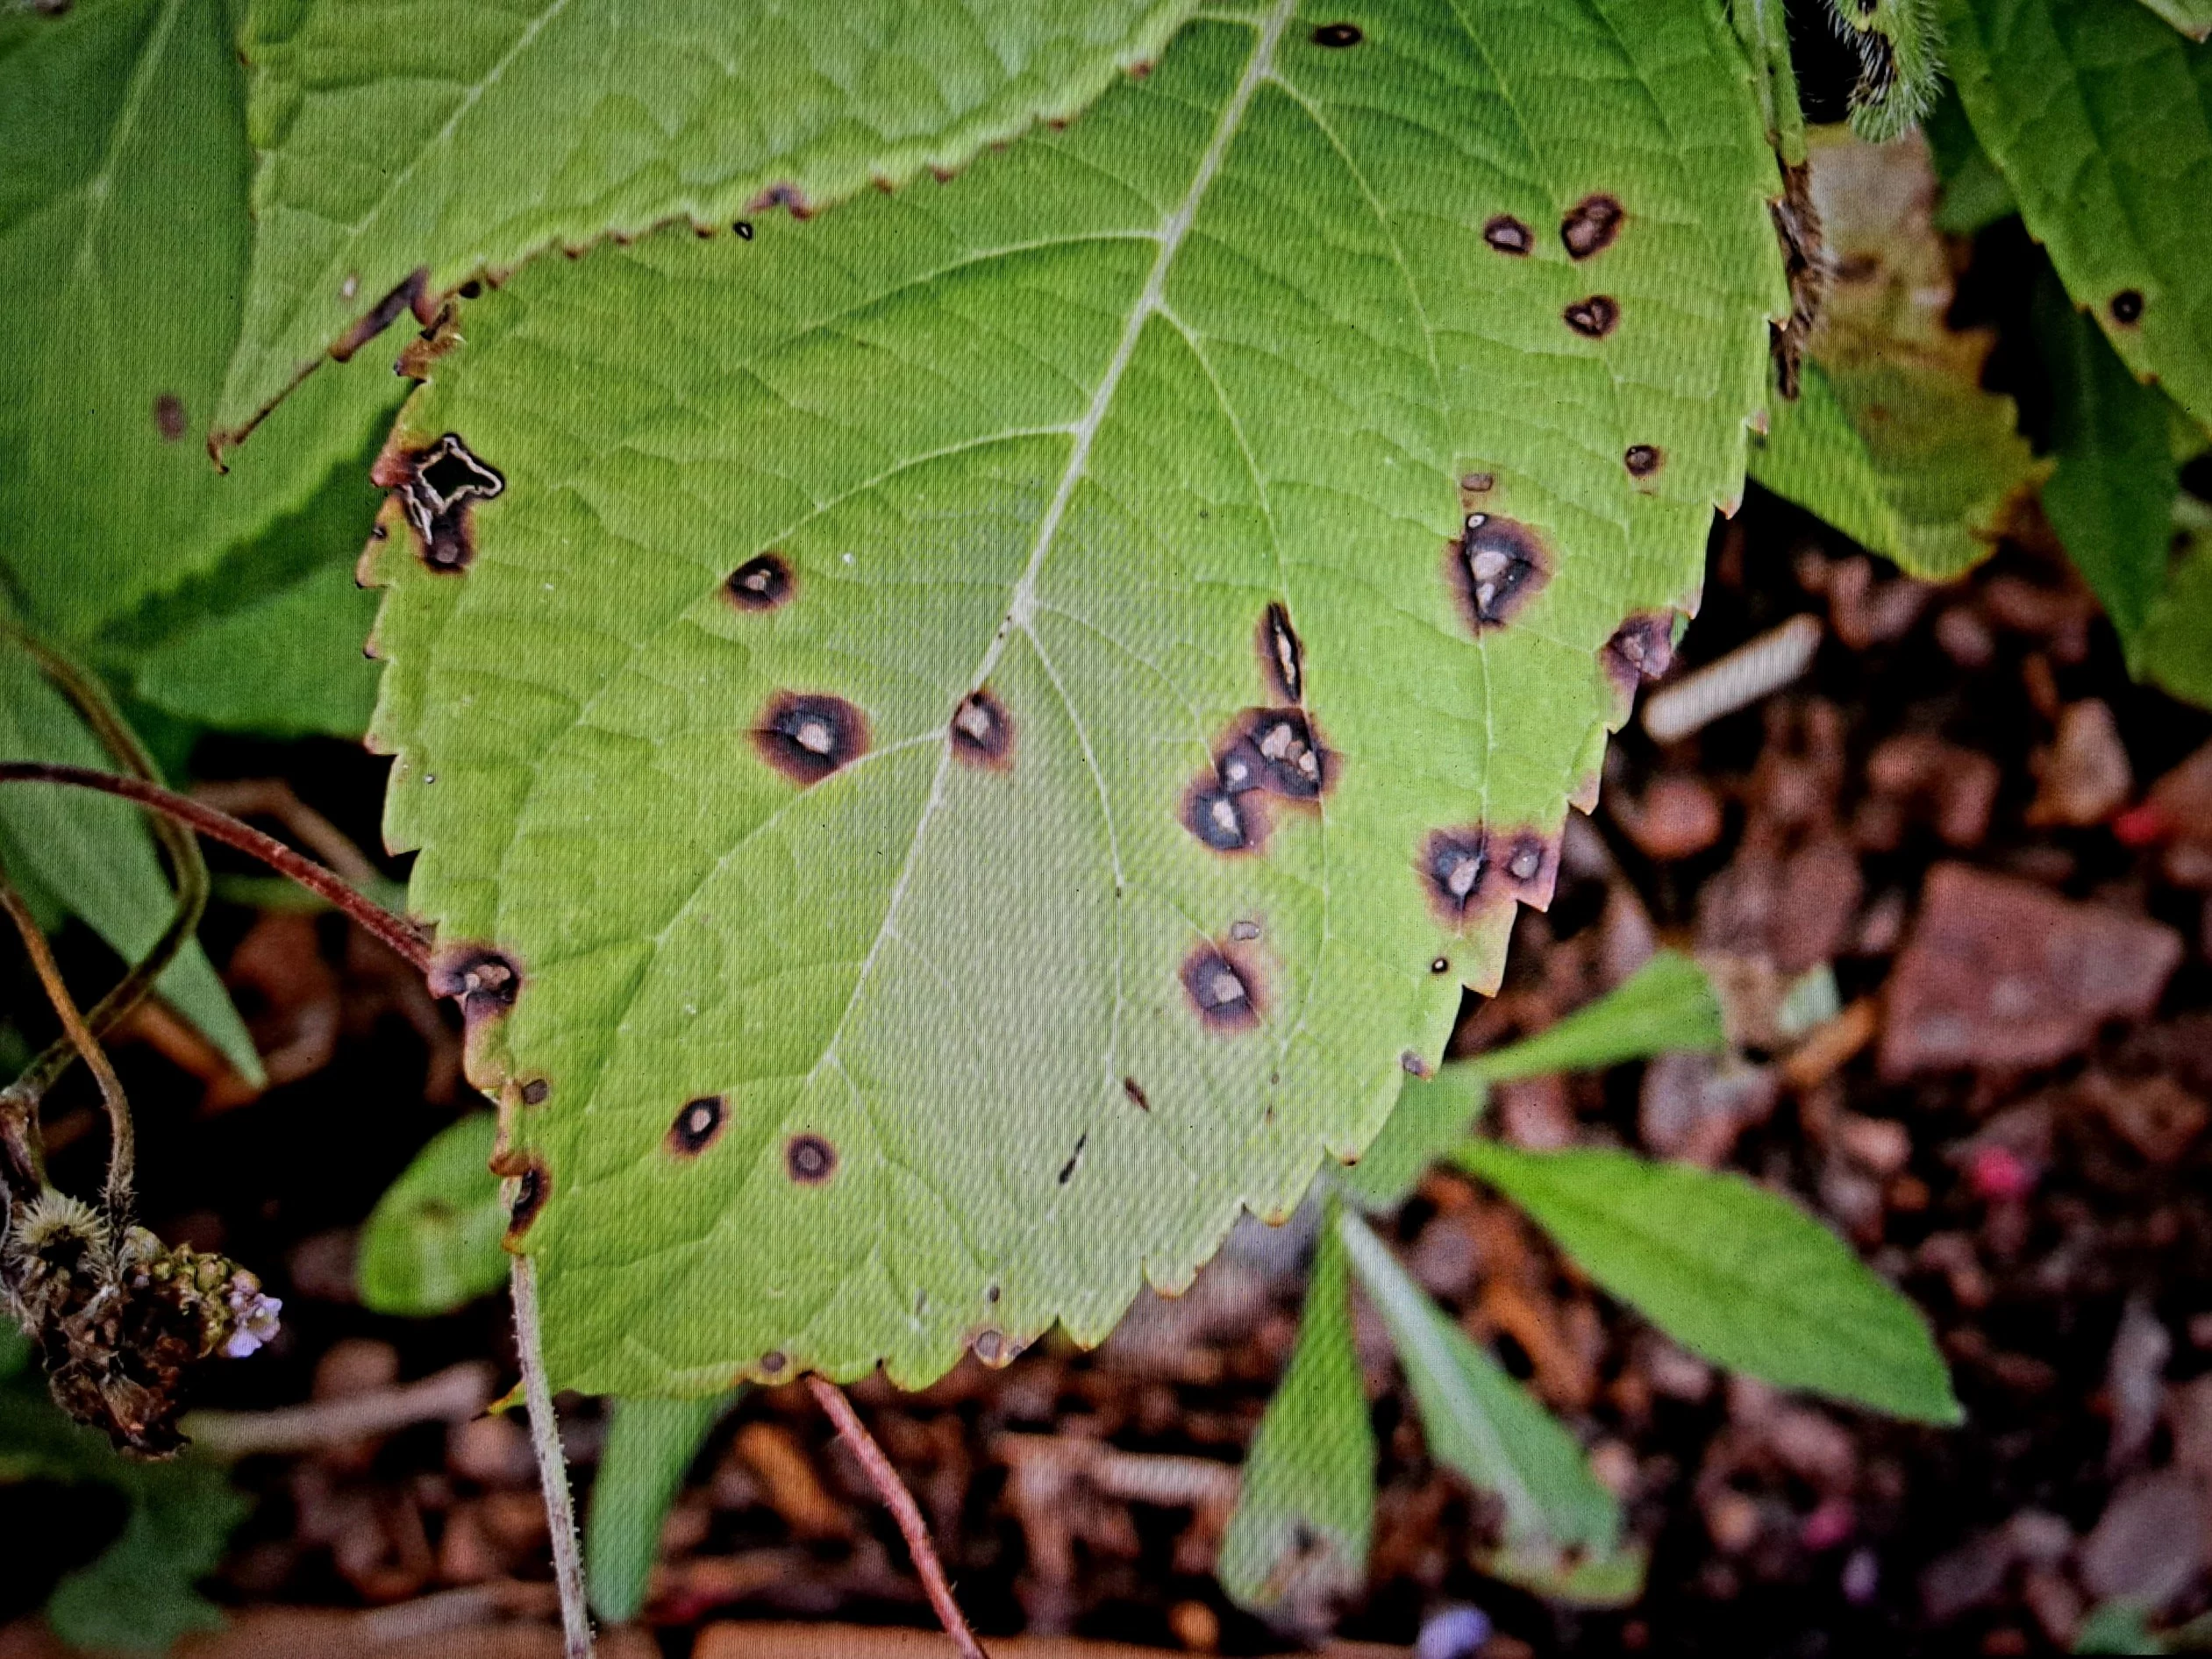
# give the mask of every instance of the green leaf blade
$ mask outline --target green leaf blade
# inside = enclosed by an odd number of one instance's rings
[[[604,1620],[619,1624],[634,1618],[644,1603],[666,1519],[687,1470],[717,1424],[741,1396],[739,1391],[719,1395],[679,1399],[617,1399],[611,1402],[610,1428],[592,1488],[585,1529],[586,1577],[592,1609]]]
[[[2070,295],[2091,313],[2133,374],[2159,384],[2200,424],[2212,429],[2212,224],[2193,206],[2212,196],[2212,46],[2186,39],[2143,5],[2048,0],[1944,0],[1944,13],[1956,85],[1981,146],[2006,175],[2030,232],[2046,246]]]
[[[347,1],[264,12],[250,32],[258,225],[244,342],[224,388],[222,424],[235,428],[271,402],[378,301],[425,267],[433,293],[485,270],[506,272],[539,251],[642,232],[676,217],[714,228],[782,205],[816,211],[873,184],[902,185],[929,168],[949,173],[1038,121],[1068,119],[1100,94],[1117,73],[1151,61],[1192,8],[1191,0],[864,0],[810,22],[760,0],[721,6],[707,20],[669,1],[557,0],[470,13],[465,25],[421,31],[403,0]]]
[[[1060,1320],[1080,1341],[1104,1335],[1146,1274],[1181,1284],[1245,1207],[1287,1214],[1324,1151],[1357,1151],[1416,1064],[1440,1053],[1463,984],[1495,985],[1515,901],[1544,901],[1566,804],[1593,791],[1604,730],[1626,714],[1616,631],[1663,629],[1695,591],[1712,503],[1734,498],[1780,281],[1764,199],[1773,165],[1735,48],[1704,5],[1538,7],[1503,62],[1432,0],[1393,0],[1347,54],[1291,12],[1192,25],[1144,82],[1118,86],[1065,133],[1034,133],[949,183],[860,200],[807,224],[765,217],[750,242],[670,234],[525,271],[478,303],[387,459],[457,432],[505,485],[473,506],[474,562],[432,571],[390,509],[377,643],[389,662],[372,739],[398,751],[387,839],[420,849],[412,899],[448,946],[510,951],[524,979],[512,1015],[477,1023],[471,1075],[492,1092],[544,1079],[547,1108],[516,1114],[518,1153],[544,1160],[552,1193],[524,1242],[540,1260],[550,1364],[563,1385],[617,1393],[703,1392],[788,1365],[926,1381],[973,1342],[1003,1356]],[[1193,832],[1190,801],[1258,711],[1292,701],[1342,769],[1318,801],[1274,795],[1251,854],[1229,856]],[[1534,527],[1557,566],[1519,622],[1476,629],[1447,570],[1481,476],[1483,511]],[[769,733],[793,696],[849,704],[826,777]],[[1615,63],[1602,122],[1552,97],[1516,103],[1570,50]],[[1557,227],[1599,188],[1621,191],[1626,227],[1587,264],[1570,259]],[[1010,758],[961,751],[948,726],[980,687],[1011,729]],[[1302,640],[1300,694],[1288,700],[1257,647],[1275,604]],[[1464,909],[1436,886],[1439,837],[1497,866]],[[669,1139],[680,1111],[719,1098],[729,1126],[695,1162]],[[788,602],[740,604],[725,580],[764,559],[783,561]],[[1484,241],[1500,212],[1545,232],[1525,260]],[[1620,310],[1599,341],[1565,316],[1597,293]],[[1647,441],[1666,458],[1640,481],[1623,458]]]
[[[1296,1346],[1244,1461],[1238,1500],[1224,1535],[1217,1571],[1224,1589],[1239,1605],[1257,1610],[1319,1606],[1355,1591],[1364,1582],[1374,1522],[1375,1442],[1352,1328],[1347,1260],[1338,1227],[1338,1200],[1327,1199]]]
[[[139,809],[125,802],[85,791],[37,783],[13,783],[0,788],[0,852],[11,872],[84,921],[127,963],[143,958],[165,929],[176,903]],[[112,771],[113,763],[74,708],[23,650],[0,637],[0,756]],[[252,1039],[197,940],[189,939],[156,982],[155,990],[206,1037],[242,1076],[258,1084],[263,1075]]]
[[[1387,1245],[1352,1212],[1339,1216],[1339,1230],[1351,1265],[1392,1335],[1416,1400],[1430,1453],[1483,1491],[1496,1494],[1504,1506],[1508,1552],[1527,1556],[1548,1547],[1609,1556],[1620,1542],[1621,1516],[1617,1499],[1590,1474],[1580,1446],[1539,1403],[1449,1321],[1399,1264]]]
[[[374,1312],[416,1317],[440,1315],[500,1288],[507,1281],[509,1259],[501,1242],[506,1222],[496,1179],[489,1168],[496,1136],[496,1119],[489,1113],[475,1113],[448,1127],[429,1143],[382,1196],[361,1233],[356,1273],[360,1300]]]
[[[1634,1306],[1684,1346],[1712,1360],[1787,1387],[1805,1389],[1912,1420],[1949,1425],[1962,1420],[1944,1366],[1918,1310],[1872,1274],[1845,1243],[1800,1210],[1739,1178],[1595,1149],[1537,1153],[1473,1140],[1454,1154],[1460,1165],[1515,1200],[1608,1291]]]
[[[1728,1045],[1723,1013],[1709,979],[1694,960],[1673,951],[1661,951],[1621,986],[1531,1037],[1442,1068],[1435,1079],[1409,1080],[1388,1121],[1359,1162],[1338,1172],[1337,1181],[1368,1211],[1386,1210],[1404,1200],[1426,1168],[1466,1134],[1486,1102],[1490,1084],[1556,1072],[1594,1069],[1672,1051],[1724,1052]]]

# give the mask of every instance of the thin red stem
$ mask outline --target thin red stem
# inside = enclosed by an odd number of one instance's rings
[[[918,1507],[884,1453],[860,1420],[843,1391],[829,1380],[810,1373],[804,1380],[853,1452],[901,1531],[936,1615],[962,1659],[988,1659],[954,1598]]]
[[[262,832],[203,802],[147,781],[87,768],[49,763],[0,761],[0,781],[43,782],[89,789],[118,796],[182,822],[197,832],[250,855],[322,897],[420,971],[427,974],[431,965],[429,947],[407,922],[375,903],[332,872]]]

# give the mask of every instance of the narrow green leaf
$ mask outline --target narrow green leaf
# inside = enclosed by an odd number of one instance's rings
[[[1954,79],[1977,136],[2016,195],[2028,230],[2046,246],[2069,294],[2091,312],[2135,375],[2155,381],[2201,425],[2212,426],[2212,218],[2196,207],[2212,197],[2212,46],[2191,43],[2143,6],[2109,0],[1942,0]]]
[[[602,1619],[617,1624],[633,1618],[644,1603],[664,1523],[685,1474],[716,1425],[741,1396],[742,1390],[694,1399],[617,1399],[611,1402],[609,1432],[594,1480],[586,1521],[586,1574],[591,1606]]]
[[[1668,1051],[1723,1052],[1728,1045],[1722,1009],[1709,977],[1695,962],[1678,952],[1662,950],[1620,986],[1528,1039],[1442,1068],[1434,1079],[1409,1079],[1385,1128],[1359,1161],[1338,1172],[1338,1182],[1369,1211],[1390,1208],[1405,1198],[1427,1166],[1469,1131],[1494,1082],[1561,1072],[1594,1070]]]
[[[346,369],[315,375],[221,474],[206,453],[218,391],[239,338],[251,235],[244,78],[231,25],[240,7],[200,0],[104,0],[34,18],[0,65],[0,523],[7,526],[0,562],[26,623],[46,637],[82,645],[109,623],[193,576],[207,573],[282,516],[297,511],[389,416],[399,392],[388,342]]]
[[[819,16],[770,0],[730,0],[703,11],[683,0],[536,0],[468,9],[425,29],[411,0],[312,0],[254,9],[245,51],[253,62],[255,246],[246,338],[224,388],[222,424],[243,424],[420,267],[435,294],[486,270],[506,272],[536,252],[685,218],[714,228],[781,206],[815,211],[874,183],[904,184],[928,168],[946,174],[1039,120],[1072,117],[1123,71],[1154,59],[1193,0],[847,0]]]
[[[1951,1425],[1962,1420],[1944,1363],[1917,1309],[1866,1268],[1848,1246],[1798,1207],[1740,1178],[1598,1149],[1535,1153],[1477,1139],[1457,1148],[1454,1160],[1521,1206],[1600,1285],[1633,1306],[1686,1347],[1716,1362],[1787,1387],[1808,1390],[1913,1420]]]
[[[1617,1501],[1590,1473],[1580,1446],[1539,1403],[1459,1330],[1406,1273],[1388,1248],[1357,1215],[1346,1209],[1338,1216],[1338,1230],[1360,1283],[1388,1328],[1413,1391],[1431,1454],[1482,1491],[1495,1493],[1503,1504],[1508,1548],[1527,1550],[1541,1543],[1608,1556],[1618,1546],[1621,1520]]]
[[[1242,1606],[1261,1611],[1283,1606],[1324,1606],[1363,1584],[1373,1527],[1376,1446],[1352,1329],[1346,1257],[1338,1228],[1340,1200],[1328,1195],[1296,1347],[1244,1461],[1238,1500],[1224,1537],[1217,1573],[1225,1591]]]
[[[2044,511],[2073,563],[2105,607],[2131,670],[2141,673],[2144,637],[2153,606],[2166,584],[2179,475],[2169,438],[2168,400],[2155,388],[2140,383],[2101,335],[2075,308],[2056,280],[2046,274],[2035,292],[2034,317],[2037,338],[2053,395],[2051,444],[2059,464],[2042,491]]]
[[[507,1282],[509,1258],[501,1242],[507,1219],[499,1198],[498,1181],[488,1167],[497,1132],[495,1114],[483,1111],[464,1117],[433,1137],[379,1200],[361,1234],[357,1265],[358,1289],[363,1305],[375,1312],[411,1316],[439,1315],[498,1289]]]
[[[125,961],[138,961],[156,942],[175,910],[175,900],[139,809],[118,800],[47,785],[16,783],[0,787],[0,858],[89,925]],[[0,636],[0,756],[112,770],[112,763],[71,705],[19,647]],[[257,1082],[263,1075],[250,1036],[197,942],[189,941],[155,985],[160,995],[213,1043],[231,1065]]]
[[[477,998],[470,1076],[489,1091],[542,1079],[550,1095],[513,1129],[548,1193],[523,1242],[539,1264],[549,1365],[560,1386],[674,1395],[799,1369],[925,1383],[973,1344],[1002,1357],[1060,1322],[1083,1342],[1110,1330],[1145,1271],[1173,1283],[1214,1250],[1238,1208],[1287,1214],[1324,1152],[1356,1152],[1382,1123],[1405,1070],[1439,1057],[1464,985],[1495,985],[1516,903],[1548,895],[1567,801],[1595,790],[1605,732],[1698,585],[1713,504],[1733,499],[1782,288],[1767,203],[1775,173],[1741,58],[1710,0],[1372,0],[1356,32],[1280,0],[1251,17],[1192,23],[1145,78],[1118,83],[1064,132],[1033,132],[947,183],[866,196],[809,222],[764,217],[749,241],[674,231],[525,268],[482,299],[396,431],[390,464],[476,481],[432,550],[394,502],[378,560],[386,675],[372,738],[396,751],[387,839],[420,850],[411,895],[449,951],[502,950],[523,975],[510,1013]],[[1221,773],[1247,742],[1274,746],[1267,789],[1232,797]],[[696,1143],[674,1128],[717,1100]]]
[[[1835,129],[1813,134],[1809,188],[1833,265],[1851,280],[1833,279],[1809,340],[1798,400],[1774,400],[1769,432],[1751,451],[1752,476],[1915,575],[1935,581],[1955,577],[1988,556],[2009,516],[2045,471],[2018,431],[2013,400],[1980,390],[1979,378],[1994,336],[1985,331],[1956,332],[1946,321],[1954,289],[1947,255],[1930,221],[1935,186],[1928,149],[1916,136],[1874,146]]]

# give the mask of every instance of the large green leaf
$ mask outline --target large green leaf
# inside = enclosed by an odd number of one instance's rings
[[[1495,1494],[1503,1506],[1508,1556],[1526,1563],[1545,1546],[1610,1557],[1619,1542],[1621,1515],[1615,1496],[1595,1479],[1577,1442],[1537,1400],[1459,1330],[1414,1282],[1387,1246],[1358,1216],[1346,1209],[1338,1221],[1350,1263],[1393,1339],[1414,1394],[1430,1454],[1482,1491]]]
[[[1118,86],[1065,133],[1036,132],[957,179],[705,242],[684,230],[528,269],[478,303],[389,451],[379,650],[390,659],[373,737],[396,751],[387,838],[420,850],[411,903],[439,927],[447,985],[472,994],[471,1076],[507,1101],[559,1384],[624,1395],[710,1391],[803,1367],[926,1381],[969,1347],[1003,1357],[1060,1319],[1083,1342],[1108,1332],[1140,1282],[1183,1284],[1245,1206],[1287,1214],[1325,1150],[1355,1154],[1449,1034],[1463,985],[1495,986],[1516,901],[1547,900],[1566,801],[1593,796],[1604,735],[1696,592],[1712,503],[1734,499],[1781,285],[1765,198],[1774,174],[1740,56],[1703,0],[1392,0],[1302,15],[1286,0],[1256,19],[1194,23],[1147,78]],[[1267,787],[1229,798],[1235,762]]]
[[[1346,1255],[1338,1228],[1338,1200],[1327,1198],[1297,1344],[1244,1461],[1238,1505],[1224,1532],[1217,1570],[1222,1586],[1238,1604],[1258,1609],[1324,1605],[1364,1584],[1374,1518],[1376,1446],[1352,1332]]]
[[[1455,1159],[1529,1213],[1596,1282],[1639,1309],[1683,1345],[1714,1361],[1789,1387],[1806,1389],[1919,1420],[1955,1424],[1961,1417],[1944,1366],[1921,1315],[1902,1296],[1873,1276],[1842,1241],[1796,1207],[1738,1177],[1592,1148],[1538,1154],[1477,1139],[1458,1148]]]
[[[1408,1081],[1388,1121],[1359,1163],[1339,1172],[1339,1184],[1369,1210],[1387,1209],[1405,1199],[1426,1168],[1467,1134],[1495,1083],[1557,1072],[1593,1070],[1670,1051],[1723,1052],[1728,1045],[1723,1011],[1709,977],[1692,959],[1671,951],[1662,951],[1617,988],[1529,1038],[1443,1067],[1434,1079]]]
[[[432,294],[557,245],[580,246],[610,232],[633,234],[679,217],[715,227],[775,205],[813,210],[874,182],[902,184],[928,167],[948,172],[1039,119],[1066,119],[1095,97],[1117,71],[1149,61],[1192,7],[1191,0],[846,0],[833,8],[773,0],[501,0],[457,10],[410,0],[298,0],[255,8],[245,48],[253,65],[256,242],[245,343],[230,368],[220,420],[235,428],[275,398],[386,295],[398,295],[420,268]]]
[[[0,857],[15,877],[79,915],[128,962],[141,958],[165,930],[176,903],[139,809],[117,799],[44,785],[17,783],[0,787]],[[22,648],[0,633],[0,756],[112,770],[113,765],[92,731]],[[253,1043],[198,943],[189,940],[156,982],[157,993],[213,1042],[233,1067],[257,1082],[262,1074]]]
[[[35,23],[0,62],[0,362],[9,389],[0,404],[0,565],[25,622],[47,637],[75,642],[218,562],[309,502],[332,469],[354,456],[396,406],[403,388],[389,372],[390,351],[320,377],[274,417],[262,438],[220,474],[205,452],[218,393],[239,338],[251,234],[244,75],[235,55],[229,6],[207,0],[92,0]]]
[[[2212,196],[2212,45],[2191,42],[2133,0],[1943,0],[1952,72],[1976,134],[2012,188],[2030,231],[2047,246],[2069,293],[2095,317],[2124,361],[2139,377],[2152,378],[2201,424],[2212,425],[2212,220],[2201,209]]]
[[[1771,430],[1751,451],[1752,477],[1916,575],[1936,580],[1956,576],[1988,556],[2011,513],[2045,471],[2016,430],[2013,400],[1980,390],[1980,375],[1994,335],[1952,331],[1945,320],[1953,293],[1947,254],[1930,222],[1937,185],[1927,146],[1917,135],[1872,146],[1837,128],[1816,132],[1809,146],[1810,195],[1822,224],[1832,268],[1824,304],[1810,338],[1800,397],[1773,402]]]
[[[2157,388],[2137,381],[2097,331],[2076,310],[2047,272],[2034,295],[2034,322],[2041,355],[2051,384],[2053,408],[2051,441],[2058,466],[2042,492],[2044,512],[2074,564],[2104,606],[2131,668],[2140,670],[2142,637],[2166,577],[2180,473],[2169,438],[2168,402]]]

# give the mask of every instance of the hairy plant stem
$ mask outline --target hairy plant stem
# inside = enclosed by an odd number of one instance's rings
[[[177,906],[168,924],[146,955],[86,1015],[85,1022],[96,1038],[111,1030],[141,1002],[197,927],[207,898],[210,880],[196,838],[180,824],[158,812],[150,815],[150,829],[169,863]],[[151,758],[95,680],[68,660],[20,630],[0,623],[0,635],[22,650],[74,707],[118,767],[157,788]],[[79,1050],[66,1036],[38,1056],[0,1099],[0,1119],[18,1107],[28,1114],[34,1139],[38,1103],[76,1057]]]
[[[826,1379],[810,1373],[804,1380],[853,1451],[901,1531],[934,1613],[962,1659],[988,1659],[956,1602],[917,1506],[883,1451],[860,1421],[843,1390]]]
[[[39,782],[88,788],[128,800],[257,858],[323,898],[421,972],[430,970],[430,951],[423,939],[409,923],[365,896],[337,875],[266,834],[209,805],[146,780],[60,764],[12,761],[0,763],[0,782]]]
[[[46,996],[61,1021],[66,1035],[97,1082],[110,1121],[111,1145],[103,1200],[113,1236],[120,1241],[134,1219],[135,1137],[127,1100],[111,1063],[88,1025],[63,979],[42,929],[16,888],[0,867],[0,905],[14,923]]]
[[[518,1254],[510,1265],[510,1292],[530,1429],[549,1526],[553,1567],[562,1614],[565,1659],[592,1659],[594,1646],[582,1556],[570,1491],[547,1375],[544,1364],[532,1262]]]

